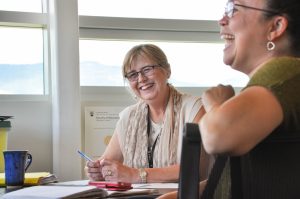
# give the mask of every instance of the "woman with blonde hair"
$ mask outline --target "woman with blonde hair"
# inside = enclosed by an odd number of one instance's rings
[[[174,88],[168,81],[171,75],[171,69],[166,56],[162,50],[157,46],[152,44],[142,44],[133,47],[126,55],[123,64],[123,76],[129,84],[130,88],[137,97],[137,103],[126,108],[120,113],[120,119],[117,124],[112,138],[103,155],[96,161],[87,163],[86,170],[88,177],[93,180],[122,181],[135,183],[158,182],[174,182],[178,180],[179,174],[179,164],[178,159],[180,148],[179,143],[184,124],[187,122],[199,122],[199,119],[203,113],[200,109],[202,105],[199,97],[189,95],[181,93]]]

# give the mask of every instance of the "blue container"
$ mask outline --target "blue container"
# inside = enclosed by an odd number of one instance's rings
[[[19,151],[3,151],[5,163],[5,182],[6,186],[23,186],[24,184],[25,171],[27,170],[30,165],[32,161],[32,156],[25,150]]]

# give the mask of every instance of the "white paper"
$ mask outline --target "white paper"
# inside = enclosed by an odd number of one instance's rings
[[[125,191],[109,191],[105,189],[96,188],[95,186],[77,186],[80,185],[76,182],[84,182],[82,181],[72,181],[64,183],[67,186],[63,186],[61,182],[60,185],[56,186],[55,185],[51,186],[36,186],[25,188],[15,191],[3,195],[3,199],[70,199],[79,197],[84,198],[95,197],[100,198],[104,198],[107,196],[123,196],[144,195],[158,194],[158,189],[148,189],[150,188],[144,189],[141,188],[137,189],[132,189]],[[75,183],[75,187],[70,185]]]
[[[132,184],[132,187],[135,189],[140,189],[138,188],[147,189],[178,189],[178,183],[146,183],[144,184]]]
[[[34,187],[29,187],[25,188],[2,195],[3,199],[20,199],[18,198],[27,199],[37,199],[35,198],[44,199],[52,199],[67,198],[72,195],[87,191],[90,193],[94,191],[97,191],[97,195],[102,196],[104,196],[103,197],[107,195],[106,191],[102,189],[98,189],[92,186],[32,186]]]
[[[89,180],[78,180],[76,181],[69,181],[63,182],[51,183],[47,185],[60,186],[88,186]]]

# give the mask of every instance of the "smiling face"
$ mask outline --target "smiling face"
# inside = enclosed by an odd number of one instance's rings
[[[270,54],[267,50],[266,45],[268,41],[268,21],[263,17],[264,12],[259,10],[251,9],[245,7],[234,5],[234,11],[232,17],[224,16],[219,22],[221,29],[221,38],[225,40],[224,56],[223,59],[224,63],[231,66],[233,68],[249,75],[253,70],[270,57]],[[267,9],[265,5],[265,0],[241,0],[237,1],[231,1],[237,4],[263,9]]]
[[[146,75],[139,73],[137,81],[132,81],[134,82],[129,81],[129,84],[131,88],[138,97],[144,100],[149,104],[161,101],[164,101],[165,96],[168,95],[168,87],[167,82],[169,74],[168,74],[167,70],[162,67],[153,67],[153,73],[150,74],[152,75]],[[133,60],[129,71],[127,72],[134,72],[132,71],[138,72],[143,68],[146,66],[151,66],[159,64],[155,62],[150,59],[146,56],[142,54],[136,56],[134,60]]]

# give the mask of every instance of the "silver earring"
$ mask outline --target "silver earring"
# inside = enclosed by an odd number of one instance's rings
[[[270,51],[274,50],[275,48],[275,43],[271,41],[268,41],[267,44],[267,50]]]

